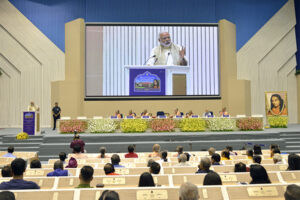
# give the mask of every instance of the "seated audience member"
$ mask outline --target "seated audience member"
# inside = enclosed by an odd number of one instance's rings
[[[250,168],[250,175],[252,179],[253,180],[249,183],[252,184],[266,184],[271,183],[271,182],[266,171],[264,167],[260,165],[251,165]]]
[[[212,154],[211,159],[212,166],[213,165],[220,165],[220,162],[221,158],[219,154],[216,153]]]
[[[193,116],[191,115],[195,115],[194,114],[191,109],[187,114],[186,112],[186,118],[189,118]]]
[[[99,200],[119,200],[119,195],[116,191],[110,190],[107,190],[103,191],[103,192],[100,197]]]
[[[124,166],[120,165],[119,164],[121,160],[120,159],[119,155],[117,154],[113,154],[111,158],[111,162],[115,169],[116,168],[124,168]]]
[[[212,147],[211,146],[208,150],[209,155],[212,156],[216,151],[216,149]]]
[[[247,172],[246,166],[247,165],[241,162],[235,164],[234,172]]]
[[[156,162],[153,162],[150,166],[149,172],[152,174],[159,174],[160,172],[160,168],[161,170],[160,164]]]
[[[162,151],[161,154],[161,160],[164,162],[168,162],[168,160],[167,155],[168,157],[168,152],[166,151]],[[148,168],[150,166],[149,164]],[[150,160],[152,160],[151,158]]]
[[[115,116],[119,119],[123,118],[123,116],[120,112],[120,110],[116,110],[115,112]]]
[[[300,156],[296,155],[298,154],[293,153],[289,155],[288,158],[288,169],[286,170],[300,170]]]
[[[222,185],[222,182],[220,177],[219,174],[218,174],[215,172],[210,172],[206,174],[203,182],[203,185]]]
[[[60,160],[59,160],[55,162],[54,165],[54,171],[48,173],[47,175],[48,177],[57,176],[69,176],[69,174],[68,170],[64,170],[63,162]]]
[[[115,174],[115,169],[113,165],[111,163],[107,163],[106,165],[105,163],[104,170],[105,174],[108,175],[120,175],[116,173]]]
[[[15,200],[15,196],[13,192],[7,191],[4,191],[0,192],[0,199],[3,200]]]
[[[261,156],[255,155],[257,156],[253,156],[253,164],[261,164],[262,159]]]
[[[279,148],[274,148],[271,150],[270,157],[273,158],[274,154],[281,154],[281,152]]]
[[[207,109],[206,109],[203,115],[203,117],[213,117],[214,116],[212,111],[210,111]]]
[[[226,146],[226,148],[229,152],[231,156],[235,156],[238,154],[235,152],[233,152],[233,147],[231,146]]]
[[[40,160],[36,159],[35,159],[31,161],[30,164],[30,168],[32,169],[37,168],[41,168],[41,164]]]
[[[179,192],[179,200],[198,200],[200,198],[199,193],[197,186],[189,182],[187,182],[183,183],[180,187]]]
[[[73,157],[76,159],[84,159],[88,158],[85,154],[81,152],[81,148],[80,145],[75,145],[73,148]]]
[[[40,189],[40,187],[35,183],[31,181],[27,181],[23,180],[23,173],[25,172],[26,168],[26,161],[21,158],[16,158],[11,164],[13,179],[7,182],[2,182],[0,185],[0,190],[11,190],[30,189]]]
[[[223,150],[221,153],[221,160],[230,160],[230,154],[228,150]]]
[[[159,157],[160,155],[160,145],[158,144],[154,144],[152,148],[153,153],[152,151],[152,153],[147,156],[149,157]]]
[[[285,200],[299,200],[300,198],[300,186],[295,184],[290,184],[292,185],[288,185],[284,194],[284,196]]]
[[[78,164],[77,165],[77,160],[73,157],[72,156],[69,160],[68,165],[67,164],[66,168],[77,168]]]
[[[252,161],[253,157],[253,151],[254,150],[250,149],[249,150],[248,149],[246,153],[248,157],[248,159],[251,159]]]
[[[139,183],[138,187],[154,187],[155,185],[153,178],[151,174],[152,173],[146,172],[142,173],[140,176]]]
[[[154,164],[155,160],[151,159],[149,159],[147,163],[147,167],[150,167],[153,162]]]
[[[281,154],[276,153],[275,155],[274,153],[273,160],[274,164],[283,164],[282,159],[282,158]]]
[[[90,166],[85,166],[81,168],[79,177],[80,183],[76,188],[93,188],[90,185],[90,183],[93,179],[94,169]]]
[[[191,155],[189,153],[185,152],[184,154],[185,154],[187,158],[187,163],[190,159]]]
[[[141,116],[149,116],[149,114],[146,108],[141,114]]]
[[[74,131],[74,136],[73,140],[70,145],[70,148],[73,149],[74,149],[74,147],[79,145],[80,147],[80,152],[83,153],[85,152],[84,148],[85,144],[85,143],[82,139],[81,141],[79,134],[78,135],[76,131]],[[74,151],[73,153],[75,153]]]
[[[106,155],[106,148],[105,147],[101,147],[99,148],[100,156],[99,154],[98,158],[110,158],[110,157]]]
[[[183,146],[177,146],[176,148],[176,152],[178,152],[174,154],[173,157],[179,157],[183,152]]]
[[[3,167],[1,171],[1,173],[2,177],[12,177],[12,170],[10,165],[7,165]]]
[[[178,159],[178,161],[179,163],[174,166],[190,166],[187,162],[186,164],[187,160],[187,156],[185,154],[181,154]]]
[[[9,157],[16,158],[16,157],[14,154],[13,156],[14,148],[13,146],[9,146],[7,150],[8,153],[3,155],[2,157]]]
[[[60,162],[61,160],[64,164],[65,162],[65,158],[66,160],[67,156],[65,152],[60,152],[59,155]]]
[[[134,145],[129,145],[128,148],[128,152],[129,153],[125,154],[125,158],[138,158],[138,155],[134,152],[135,150]]]
[[[213,171],[209,169],[211,165],[211,162],[209,158],[208,157],[205,157],[201,158],[200,164],[198,166],[198,171],[195,173],[206,173],[213,172]]]
[[[255,146],[254,144],[253,150],[253,154],[256,155],[262,155],[261,146],[257,144]]]

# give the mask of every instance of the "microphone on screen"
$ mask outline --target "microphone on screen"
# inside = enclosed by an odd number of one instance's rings
[[[149,57],[143,65],[144,65],[151,59],[156,57],[156,55],[152,55],[154,56]],[[156,61],[155,59],[155,61],[154,64]]]
[[[169,51],[168,53],[165,65],[169,64],[168,63],[168,60],[169,56],[171,53]]]

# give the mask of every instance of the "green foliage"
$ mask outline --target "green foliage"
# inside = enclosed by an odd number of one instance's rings
[[[122,132],[127,133],[144,132],[146,131],[147,127],[147,121],[142,119],[125,119],[121,121],[120,127]]]
[[[110,133],[115,131],[117,127],[117,124],[113,121],[115,120],[109,119],[92,119],[88,121],[88,128],[91,133]]]
[[[263,130],[263,118],[252,118],[248,117],[250,118],[245,118],[237,119],[236,124],[239,129],[244,131],[255,130]]]
[[[287,128],[288,122],[288,117],[286,116],[269,116],[268,115],[267,120],[271,128]]]
[[[295,76],[296,75],[300,74],[300,69],[296,70]]]
[[[180,121],[180,125],[181,131],[186,132],[196,132],[205,131],[206,127],[206,123],[204,119],[198,118],[185,118]]]
[[[236,126],[236,122],[235,119],[227,118],[208,118],[206,122],[207,128],[211,130],[212,131],[232,131],[234,130]]]

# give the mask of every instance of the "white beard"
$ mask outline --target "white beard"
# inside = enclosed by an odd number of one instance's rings
[[[160,42],[160,43],[162,46],[167,48],[171,46],[172,42],[171,42],[168,44],[167,44]]]

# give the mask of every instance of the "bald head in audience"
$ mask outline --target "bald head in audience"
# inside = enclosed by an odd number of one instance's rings
[[[285,194],[284,193],[285,200],[299,200],[300,198],[300,186],[293,184],[291,185],[289,185],[287,186]]]
[[[198,200],[199,198],[198,190],[197,186],[189,182],[185,182],[187,183],[183,183],[180,187],[179,194],[179,200]]]
[[[184,154],[180,154],[179,159],[178,157],[178,162],[181,163],[186,163],[187,159],[187,156]]]
[[[208,149],[208,152],[210,156],[214,154],[216,150],[215,148],[211,147]]]

